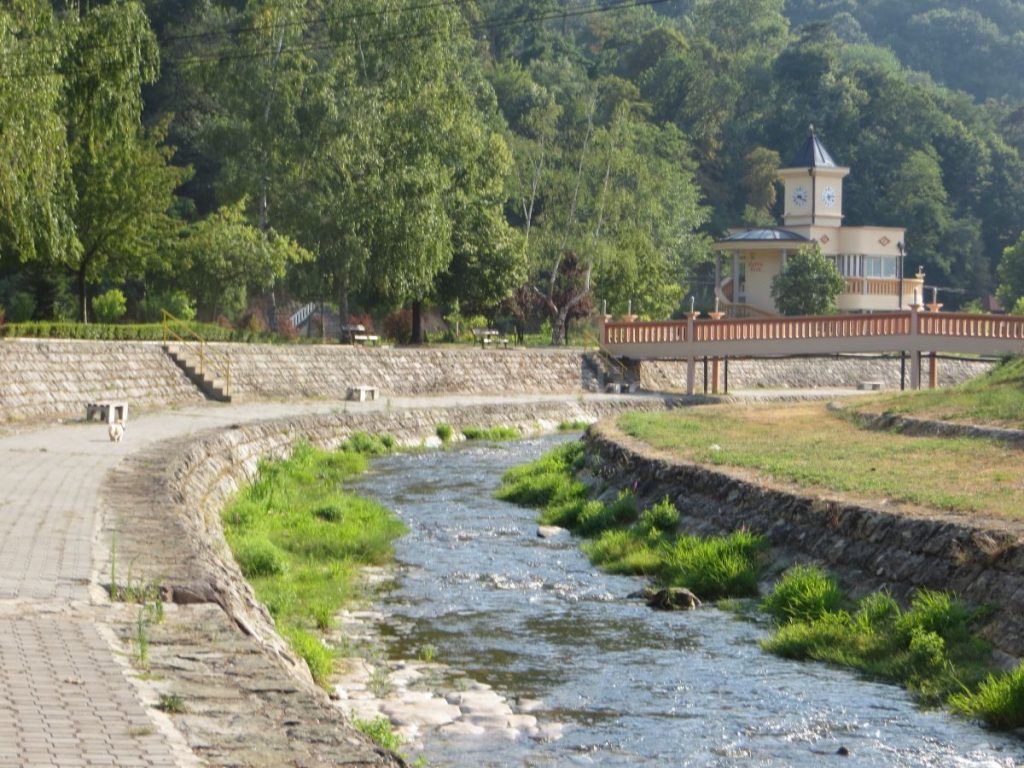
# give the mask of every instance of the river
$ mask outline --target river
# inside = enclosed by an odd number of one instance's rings
[[[399,576],[377,605],[385,616],[380,631],[389,657],[412,658],[429,646],[438,660],[513,700],[534,701],[532,714],[541,725],[564,724],[561,739],[449,736],[425,730],[417,746],[432,766],[823,766],[1024,766],[1024,740],[988,731],[942,712],[920,710],[902,690],[819,664],[787,661],[762,652],[757,642],[769,631],[766,623],[710,607],[682,613],[659,613],[625,596],[643,586],[639,579],[602,574],[590,565],[573,538],[538,539],[535,511],[493,500],[493,493],[505,468],[535,459],[566,436],[493,444],[469,444],[448,450],[396,455],[378,460],[353,489],[394,509],[411,529],[397,544]],[[466,680],[454,672],[437,684],[463,687]]]

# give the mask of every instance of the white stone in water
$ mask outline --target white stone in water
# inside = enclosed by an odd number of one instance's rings
[[[567,529],[558,526],[548,525],[539,525],[537,531],[537,537],[544,539],[553,538],[568,533]]]
[[[449,737],[472,737],[485,735],[486,731],[483,727],[460,720],[443,726],[438,730],[439,734]]]
[[[533,738],[543,741],[554,741],[562,738],[564,729],[563,723],[546,723],[538,726],[537,731]]]
[[[520,698],[516,701],[515,710],[524,714],[537,711],[543,708],[543,701],[539,699]]]
[[[380,711],[384,714],[395,724],[401,726],[415,725],[421,727],[438,727],[453,722],[460,717],[461,713],[458,707],[448,704],[443,700],[436,697],[426,701],[386,701],[381,704]]]

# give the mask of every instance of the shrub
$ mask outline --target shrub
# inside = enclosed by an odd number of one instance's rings
[[[827,612],[838,610],[842,601],[842,596],[838,585],[834,579],[816,566],[797,565],[787,571],[771,592],[762,602],[762,608],[773,616],[781,623],[787,623],[795,621],[812,621],[819,618]]]
[[[623,526],[636,519],[636,503],[632,493],[624,492],[613,502],[606,505],[600,502],[587,502],[578,516],[573,529],[582,536],[592,537],[608,529]]]
[[[689,588],[703,600],[714,600],[726,597],[756,596],[760,564],[760,555],[768,545],[763,537],[739,530],[729,536],[704,539],[693,536],[680,536],[667,554],[661,576],[663,582],[668,586],[680,586]]]
[[[680,517],[679,511],[667,497],[660,502],[645,510],[641,514],[636,526],[637,534],[646,537],[657,537],[661,534],[674,532],[678,526]]]
[[[404,309],[390,313],[383,319],[382,326],[382,335],[387,339],[399,344],[405,344],[410,341],[412,333],[412,312],[408,309]]]
[[[92,305],[94,313],[98,321],[102,323],[113,323],[122,319],[127,311],[127,302],[124,293],[117,289],[111,289],[93,299]]]
[[[486,440],[491,441],[512,440],[520,438],[522,434],[518,428],[513,426],[475,427],[471,426],[463,428],[462,433],[467,440]]]
[[[192,321],[195,316],[195,310],[189,297],[182,290],[148,296],[139,302],[139,316],[144,322],[159,323],[163,320],[162,310],[166,311],[178,319],[184,321]]]
[[[36,302],[34,296],[30,293],[26,291],[16,291],[9,295],[6,304],[6,317],[9,322],[16,323],[27,322],[33,317],[36,307]]]
[[[444,423],[440,423],[436,425],[435,431],[437,436],[443,443],[447,443],[451,441],[454,431],[450,424]]]
[[[950,697],[949,703],[954,710],[969,717],[979,718],[992,727],[1002,729],[1013,729],[1024,727],[1024,662],[1010,672],[990,676],[978,687],[977,691],[958,693]]]
[[[278,575],[285,571],[285,560],[283,555],[272,543],[265,539],[253,537],[254,538],[244,538],[237,542],[234,548],[235,557],[243,574],[248,578]]]
[[[393,450],[395,443],[394,438],[387,436],[380,436],[362,432],[354,432],[342,446],[342,450],[369,456],[378,456],[385,455]]]

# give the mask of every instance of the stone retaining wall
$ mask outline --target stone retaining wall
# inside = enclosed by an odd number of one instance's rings
[[[730,359],[728,365],[729,389],[836,387],[854,388],[862,381],[881,381],[886,389],[897,391],[900,387],[900,361],[898,357],[888,358],[843,356],[822,358],[752,359]],[[657,391],[686,390],[686,362],[646,361],[640,364],[640,381],[643,388]],[[941,387],[951,386],[986,372],[994,364],[979,361],[947,360],[940,358],[938,362],[938,380]],[[703,391],[703,362],[697,361],[697,391]],[[927,386],[927,360],[922,365],[923,385]],[[724,384],[724,370],[720,364],[720,392]],[[909,359],[906,368],[906,386],[910,384]],[[711,369],[709,361],[708,376]]]
[[[203,401],[202,396],[156,342],[137,342],[13,339],[0,340],[0,423],[84,417],[86,403],[104,400],[121,400],[129,402],[129,415],[132,408],[142,409]]]
[[[600,389],[598,366],[585,362],[586,354],[579,350],[557,349],[545,350],[453,348],[389,348],[318,345],[210,344],[211,351],[231,356],[233,396],[237,399],[313,398],[342,399],[350,386],[375,385],[382,395],[573,393]],[[128,401],[130,409],[141,410],[201,401],[202,397],[156,342],[139,342],[0,339],[0,424],[83,417],[85,403],[112,399]],[[843,357],[819,359],[734,360],[729,363],[729,384],[732,389],[831,387],[855,387],[859,381],[880,380],[891,390],[899,387],[899,360]],[[640,384],[654,392],[685,389],[685,363],[651,361],[640,364]],[[989,369],[988,363],[940,361],[940,384],[945,386],[962,381]]]
[[[422,395],[456,393],[500,394],[577,393],[585,389],[580,350],[547,350],[452,348],[389,348],[328,345],[277,346],[233,344],[211,344],[212,350],[230,354],[234,396],[245,398],[312,397],[343,398],[349,387],[362,385],[377,386],[382,395]]]
[[[665,459],[649,447],[620,433],[609,421],[591,428],[587,438],[590,470],[612,488],[635,488],[641,499],[652,501],[668,496],[681,511],[684,526],[697,534],[727,533],[743,527],[766,536],[782,560],[818,561],[838,574],[855,595],[885,586],[901,598],[920,587],[954,591],[975,604],[996,607],[982,632],[999,649],[1014,656],[1024,656],[1024,525],[1009,523],[988,526],[960,517],[935,518],[918,516],[909,511],[883,511],[837,500],[817,499],[762,485],[736,473]]]

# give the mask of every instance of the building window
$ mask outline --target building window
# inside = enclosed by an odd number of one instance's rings
[[[897,273],[897,261],[895,257],[881,256],[863,256],[864,276],[874,278],[895,278]]]
[[[845,277],[854,277],[859,276],[859,256],[855,254],[840,254],[833,257],[837,268],[840,274]]]

